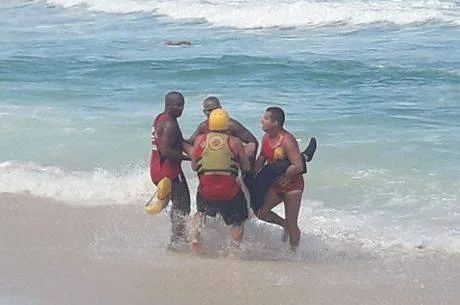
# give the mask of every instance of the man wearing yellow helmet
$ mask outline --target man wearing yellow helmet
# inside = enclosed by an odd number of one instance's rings
[[[152,128],[152,150],[150,166],[150,173],[152,181],[157,187],[157,202],[153,205],[147,205],[145,209],[150,214],[155,214],[164,209],[170,199],[172,202],[172,209],[170,214],[172,226],[171,245],[181,239],[185,241],[186,237],[185,231],[186,227],[185,218],[190,212],[190,198],[189,189],[181,167],[181,161],[190,159],[183,154],[184,149],[190,151],[192,147],[184,142],[183,136],[177,121],[177,118],[181,116],[184,106],[184,98],[182,94],[178,92],[172,91],[165,96],[165,105],[164,111],[155,118]]]
[[[230,120],[228,114],[224,109],[219,108],[213,110],[210,114],[208,121],[209,132],[197,136],[194,142],[192,158],[192,169],[198,172],[199,182],[197,193],[197,202],[201,202],[194,217],[192,227],[192,246],[195,253],[201,253],[200,228],[204,214],[208,212],[218,212],[227,225],[232,225],[230,236],[230,244],[232,248],[237,248],[242,240],[244,231],[244,221],[248,218],[247,202],[237,180],[239,170],[245,172],[250,170],[250,163],[247,155],[244,150],[242,141],[228,132]]]
[[[302,173],[306,172],[305,161],[309,161],[303,158],[296,140],[292,134],[283,128],[285,117],[284,111],[278,107],[268,107],[261,121],[262,125],[262,129],[265,133],[262,140],[262,148],[256,162],[256,170],[258,171],[266,164],[275,164],[284,160],[288,160],[290,164],[283,175],[276,180],[271,186],[260,209],[257,214],[258,218],[265,221],[282,226],[289,237],[291,249],[295,250],[298,247],[300,239],[300,231],[297,224],[299,211],[304,187],[304,181]],[[285,218],[281,217],[271,210],[281,202],[284,202]]]
[[[234,119],[230,117],[229,122],[228,130],[229,134],[238,138],[244,143],[244,147],[245,151],[248,156],[251,163],[251,168],[254,164],[256,154],[258,146],[258,142],[255,136],[245,127],[241,123]],[[203,102],[203,112],[206,116],[208,118],[212,110],[222,108],[220,103],[219,98],[212,96],[206,98]],[[190,138],[185,141],[191,145],[193,145],[197,136],[209,132],[208,119],[207,120],[200,123]]]

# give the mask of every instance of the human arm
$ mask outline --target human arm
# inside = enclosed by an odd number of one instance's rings
[[[199,158],[201,154],[200,152],[202,149],[200,146],[200,144],[204,135],[198,135],[200,136],[196,137],[191,153],[191,166],[193,171],[197,171],[198,169],[198,158]]]
[[[231,141],[232,151],[234,152],[237,157],[240,169],[243,173],[250,171],[251,167],[247,154],[245,153],[243,143],[237,138],[232,136]]]
[[[185,155],[183,160],[189,161],[190,160],[193,153],[193,145],[191,145],[184,140],[182,143],[183,150],[186,155]]]
[[[174,161],[180,161],[188,159],[183,153],[183,146],[177,147],[177,140],[183,141],[181,134],[178,130],[179,126],[169,121],[163,121],[160,127],[160,132],[158,132],[157,140],[159,145],[158,144],[159,149],[161,147],[160,153],[162,157]],[[181,139],[177,139],[178,136]]]
[[[199,135],[205,133],[206,125],[206,121],[201,123],[197,126],[197,127],[193,133],[189,138],[184,140],[186,143],[193,146],[196,138]]]
[[[304,162],[301,156],[300,150],[297,142],[295,138],[290,134],[286,135],[281,144],[283,148],[286,153],[287,158],[291,164],[287,169],[285,175],[288,176],[294,176],[299,174],[304,171]]]
[[[245,127],[240,123],[237,120],[231,119],[229,123],[229,130],[232,136],[234,136],[238,138],[245,144],[244,147],[245,150],[250,159],[255,159],[255,157],[257,150],[258,146],[258,142],[254,135]]]

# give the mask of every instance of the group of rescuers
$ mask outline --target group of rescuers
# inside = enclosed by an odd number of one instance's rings
[[[182,114],[185,102],[182,93],[171,91],[165,95],[164,111],[155,118],[152,128],[152,150],[150,166],[150,176],[157,189],[156,197],[144,207],[149,214],[156,214],[167,206],[168,202],[173,202],[170,214],[171,224],[171,231],[170,245],[179,242],[190,243],[193,251],[199,255],[202,251],[200,233],[205,217],[220,214],[226,225],[231,226],[230,237],[230,248],[238,249],[243,237],[245,220],[255,214],[260,220],[281,226],[284,230],[284,240],[289,240],[290,249],[294,250],[298,247],[301,234],[298,225],[298,217],[305,183],[303,175],[306,171],[306,162],[310,161],[316,148],[316,138],[311,138],[309,147],[301,153],[296,138],[283,127],[285,120],[284,111],[278,107],[267,107],[261,121],[263,134],[261,151],[257,157],[258,141],[251,132],[235,119],[229,117],[228,112],[222,108],[218,98],[212,96],[205,99],[203,103],[203,111],[207,119],[200,124],[189,139],[184,139],[177,120]],[[185,160],[190,160],[192,169],[198,173],[199,181],[196,197],[197,210],[190,223],[190,231],[186,232],[186,219],[190,212],[190,192],[181,165]],[[271,210],[284,201],[285,218],[283,218]],[[259,205],[249,204],[247,197],[253,202],[253,196],[260,196]],[[269,166],[273,166],[275,174],[269,172]],[[267,173],[262,174],[263,168],[267,167]],[[243,191],[246,186],[248,191],[245,195]],[[278,163],[282,166],[276,169]]]

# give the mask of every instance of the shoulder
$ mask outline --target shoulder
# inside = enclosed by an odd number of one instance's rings
[[[246,128],[238,121],[232,118],[230,118],[229,123],[229,131],[233,133],[234,132],[240,132],[246,130]]]
[[[160,132],[166,129],[171,129],[171,120],[169,120],[169,116],[165,113],[160,113],[162,114],[157,115],[154,121],[153,126],[155,129],[160,131]]]
[[[171,117],[167,114],[169,113],[163,112],[159,114],[158,114],[156,118],[158,120],[166,120],[170,118]]]
[[[168,113],[164,112],[160,114],[155,118],[155,122],[157,122],[159,124],[163,124],[174,123],[176,120],[169,115]]]
[[[286,145],[297,145],[297,141],[293,134],[287,131],[284,131],[283,137],[282,139],[282,143]]]
[[[268,134],[266,133],[264,133],[262,137],[262,142],[266,142],[268,138]]]
[[[231,118],[229,120],[229,126],[228,124],[229,131],[233,133],[235,131],[240,128],[241,124],[236,120]]]
[[[198,129],[200,132],[201,133],[205,133],[207,131],[208,127],[208,121],[204,121],[202,122],[198,125]]]
[[[165,113],[161,113],[159,114],[158,114],[154,117],[153,124],[154,125],[158,123],[162,118],[162,115]]]
[[[283,139],[285,139],[291,141],[291,140],[295,140],[295,136],[294,138],[293,134],[286,130],[284,130],[283,133]]]

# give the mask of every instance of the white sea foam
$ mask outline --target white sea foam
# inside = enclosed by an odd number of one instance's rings
[[[46,0],[47,3],[64,7],[82,6],[89,10],[93,11],[122,14],[126,13],[143,12],[165,15],[177,19],[189,19],[204,20],[217,26],[224,26],[243,29],[282,27],[322,26],[342,24],[353,25],[361,25],[377,23],[387,23],[399,25],[418,23],[436,22],[460,24],[460,10],[457,2],[453,1],[433,0],[421,0],[403,1],[399,0],[373,1],[360,0],[336,1],[316,1],[284,0],[280,1],[270,0],[235,0],[231,1],[219,0],[174,0],[170,1],[158,0]]]
[[[136,203],[141,204],[154,190],[148,176],[148,170],[141,168],[134,168],[130,171],[121,173],[102,169],[95,169],[91,172],[83,171],[66,171],[58,167],[52,166],[45,166],[32,162],[25,163],[12,161],[0,162],[0,192],[19,193],[30,193],[31,195],[55,199],[74,204],[102,205],[107,204],[129,204]]]
[[[432,198],[433,205],[445,206],[436,208],[420,202],[416,194],[412,196],[393,194],[387,202],[379,205],[375,203],[373,209],[357,211],[350,207],[334,208],[327,202],[306,198],[311,195],[307,192],[304,196],[299,218],[299,226],[304,233],[349,242],[363,248],[376,249],[402,248],[409,249],[426,248],[451,252],[460,252],[460,231],[455,227],[460,219],[455,207],[458,201],[454,194],[445,198]],[[144,202],[155,191],[148,175],[148,169],[140,166],[128,170],[120,171],[97,169],[90,171],[69,171],[53,166],[45,166],[31,162],[4,161],[0,163],[0,192],[17,193],[28,193],[34,196],[56,199],[65,204],[82,205],[137,205],[140,210]],[[197,180],[191,172],[186,172],[193,202],[197,186]],[[283,215],[283,206],[279,206],[274,210]],[[355,204],[365,206],[365,202]],[[406,209],[411,211],[408,215]],[[191,210],[195,209],[194,203]]]

